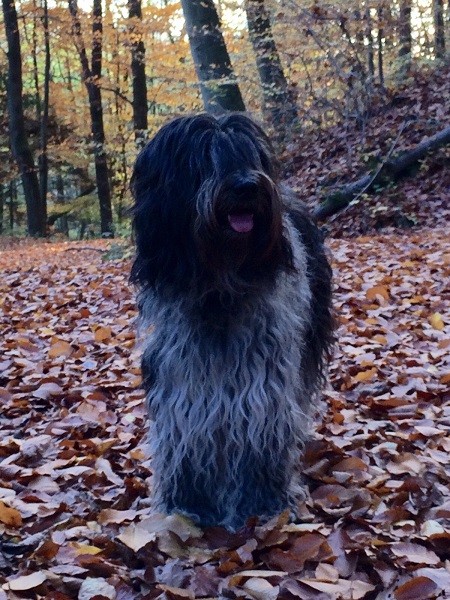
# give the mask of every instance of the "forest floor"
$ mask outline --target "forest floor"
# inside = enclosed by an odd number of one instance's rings
[[[39,243],[30,241],[0,245],[0,599],[25,598],[63,600],[70,598],[150,599],[245,598],[256,600],[294,599],[379,599],[414,600],[450,597],[450,490],[449,453],[450,399],[449,382],[450,327],[448,288],[450,272],[450,229],[434,228],[328,241],[335,272],[335,309],[339,321],[338,344],[330,372],[330,384],[324,394],[324,410],[306,450],[303,469],[310,496],[299,507],[301,518],[292,524],[285,513],[263,525],[253,522],[235,535],[220,528],[200,529],[182,517],[151,515],[148,498],[151,481],[145,432],[146,419],[134,333],[135,304],[128,279],[129,260],[104,260],[110,242]]]
[[[384,91],[366,114],[352,115],[330,128],[317,127],[294,133],[291,143],[286,145],[282,158],[283,172],[287,182],[313,209],[336,188],[358,180],[360,177],[377,171],[389,157],[394,158],[415,147],[421,142],[449,126],[450,104],[450,64],[439,69],[423,69],[412,73],[402,86]],[[450,146],[446,145],[431,153],[401,181],[376,189],[373,193],[361,195],[358,203],[326,221],[326,228],[332,237],[363,235],[388,228],[440,227],[450,222]]]

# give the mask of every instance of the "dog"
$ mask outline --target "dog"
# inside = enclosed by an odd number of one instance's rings
[[[132,209],[136,254],[129,279],[137,285],[140,328],[143,345],[142,374],[148,402],[155,510],[186,514],[202,526],[218,525],[237,531],[253,514],[264,520],[294,505],[298,497],[300,452],[307,437],[333,338],[331,306],[331,271],[319,232],[298,199],[280,184],[280,170],[270,140],[261,127],[242,112],[217,117],[207,114],[179,117],[162,127],[137,157],[131,182],[134,204]]]

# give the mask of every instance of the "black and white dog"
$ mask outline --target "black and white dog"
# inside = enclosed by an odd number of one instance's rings
[[[144,341],[142,368],[151,422],[150,437],[153,461],[155,509],[191,515],[201,525],[219,524],[231,529],[240,528],[252,514],[267,518],[292,504],[301,448],[308,434],[311,409],[316,403],[324,365],[332,339],[331,294],[331,273],[318,231],[296,199],[280,186],[277,163],[269,140],[260,127],[244,114],[231,114],[217,118],[206,114],[178,118],[164,126],[140,153],[133,173],[134,223],[137,251],[130,278],[139,288],[138,302]]]

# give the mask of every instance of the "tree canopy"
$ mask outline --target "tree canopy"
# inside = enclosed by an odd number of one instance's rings
[[[167,119],[178,114],[202,110],[245,109],[268,124],[275,139],[287,145],[306,131],[325,129],[340,123],[365,129],[380,105],[387,105],[398,85],[413,81],[418,69],[437,69],[445,62],[448,32],[448,8],[440,0],[393,2],[356,2],[313,3],[300,0],[249,0],[241,3],[230,0],[207,4],[186,0],[181,4],[172,0],[93,3],[69,1],[17,0],[4,3],[3,33],[5,50],[8,30],[20,41],[21,47],[11,47],[0,58],[1,147],[4,158],[0,173],[0,198],[3,229],[45,234],[48,228],[75,236],[119,230],[126,225],[124,219],[130,171],[137,149]],[[22,92],[8,80],[8,55],[15,69],[21,67]],[[31,150],[26,162],[37,166],[24,167],[24,155],[13,148],[17,135]],[[88,188],[93,190],[88,212],[78,201]],[[6,95],[23,102],[23,119],[17,106],[6,107]],[[12,8],[18,13],[18,28],[8,24]],[[18,132],[21,122],[26,131]],[[9,152],[10,143],[16,159]]]

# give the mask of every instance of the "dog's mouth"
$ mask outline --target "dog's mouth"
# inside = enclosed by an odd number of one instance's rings
[[[228,214],[228,222],[232,230],[240,234],[244,234],[249,233],[253,230],[254,226],[254,212],[233,212]]]

